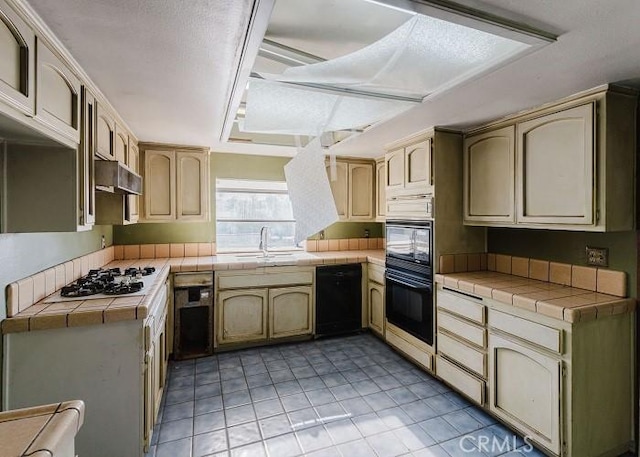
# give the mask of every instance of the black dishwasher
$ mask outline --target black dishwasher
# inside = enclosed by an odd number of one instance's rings
[[[318,266],[316,270],[316,335],[320,336],[337,334],[356,331],[362,329],[362,287],[361,283],[362,273],[360,264],[349,264],[345,265]]]

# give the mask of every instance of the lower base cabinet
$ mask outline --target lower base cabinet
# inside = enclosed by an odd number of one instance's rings
[[[269,338],[282,338],[292,336],[311,335],[313,331],[313,317],[312,313],[313,295],[313,288],[310,286],[299,286],[274,289],[269,290]]]
[[[632,449],[635,430],[634,420],[635,350],[635,313],[628,313],[602,316],[592,320],[571,323],[507,305],[490,299],[461,294],[439,285],[436,293],[437,339],[436,375],[466,397],[480,405],[548,454],[563,457],[592,457],[621,455]]]
[[[385,306],[385,290],[384,286],[369,280],[368,285],[368,328],[382,336],[384,336]]]
[[[561,446],[561,425],[560,402],[562,385],[561,370],[562,363],[560,359],[535,350],[522,343],[490,333],[489,338],[489,348],[491,361],[489,387],[489,408],[492,413],[515,426],[554,453],[560,456]]]
[[[221,271],[216,276],[216,319],[217,323],[216,334],[216,346],[239,344],[251,344],[291,337],[299,337],[313,334],[314,322],[314,291],[313,287],[314,269],[310,267],[270,267],[256,270]]]
[[[260,289],[219,291],[217,303],[219,322],[217,335],[219,343],[247,342],[267,340],[267,333],[268,288]]]

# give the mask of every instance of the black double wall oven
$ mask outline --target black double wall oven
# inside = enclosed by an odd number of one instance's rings
[[[386,221],[386,317],[389,322],[428,344],[432,346],[434,337],[432,253],[433,234],[431,221]]]

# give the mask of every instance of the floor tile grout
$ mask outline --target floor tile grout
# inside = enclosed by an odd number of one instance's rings
[[[456,451],[456,441],[468,434],[512,433],[498,427],[495,421],[438,381],[413,365],[378,339],[368,334],[250,349],[218,354],[196,362],[171,362],[166,389],[159,414],[160,424],[154,431],[154,448],[148,455],[156,457],[184,457],[175,453],[182,440],[190,440],[190,447],[185,457],[199,457],[197,445],[209,444],[210,455],[235,455],[243,450],[251,450],[253,455],[260,455],[258,448],[262,447],[262,456],[277,457],[270,447],[287,439],[303,452],[290,455],[306,455],[305,446],[312,445],[314,452],[322,450],[327,455],[344,455],[340,450],[348,449],[347,456],[372,455],[380,457],[395,455],[420,455],[428,449],[436,456],[473,455]],[[182,419],[170,420],[165,415],[167,408],[193,402],[190,413],[191,433],[180,429]],[[207,414],[222,415],[223,429],[195,428]],[[276,416],[290,424],[275,435],[267,434],[263,425]],[[312,413],[316,417],[309,427],[294,428],[293,418]],[[256,405],[272,400],[279,406],[275,415],[264,410],[259,415]],[[172,385],[193,384],[186,401],[181,401],[182,389],[172,389]],[[224,430],[224,444],[205,441],[209,437]],[[206,400],[220,396],[219,410],[217,404],[202,408],[205,412],[198,413],[198,406],[208,404]],[[268,384],[251,387],[256,375],[263,375]],[[211,376],[212,381],[197,385],[203,373],[217,373]],[[257,430],[257,434],[246,438],[234,434],[240,431]],[[352,395],[339,400],[335,393],[342,387]],[[266,398],[255,398],[260,387],[272,387],[263,391]],[[252,413],[242,419],[240,407]],[[160,442],[164,431],[173,439]],[[367,443],[359,450],[350,449],[357,443]],[[253,373],[252,365],[262,370],[263,364],[266,370]],[[325,399],[317,398],[320,394],[309,394],[322,390]],[[219,395],[197,396],[218,391]],[[317,436],[304,431],[314,428]],[[309,371],[294,370],[309,367]],[[525,455],[543,455],[531,452]],[[296,372],[306,376],[298,378]],[[371,448],[375,454],[366,453]],[[326,417],[331,411],[334,417]],[[516,457],[524,454],[512,453]]]

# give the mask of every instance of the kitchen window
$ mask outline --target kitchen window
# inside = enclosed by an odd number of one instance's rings
[[[260,240],[260,231],[263,226],[269,227],[269,249],[291,249],[296,248],[294,240],[295,222],[289,197],[286,182],[232,179],[216,179],[216,241],[218,251],[254,251],[259,248]]]

